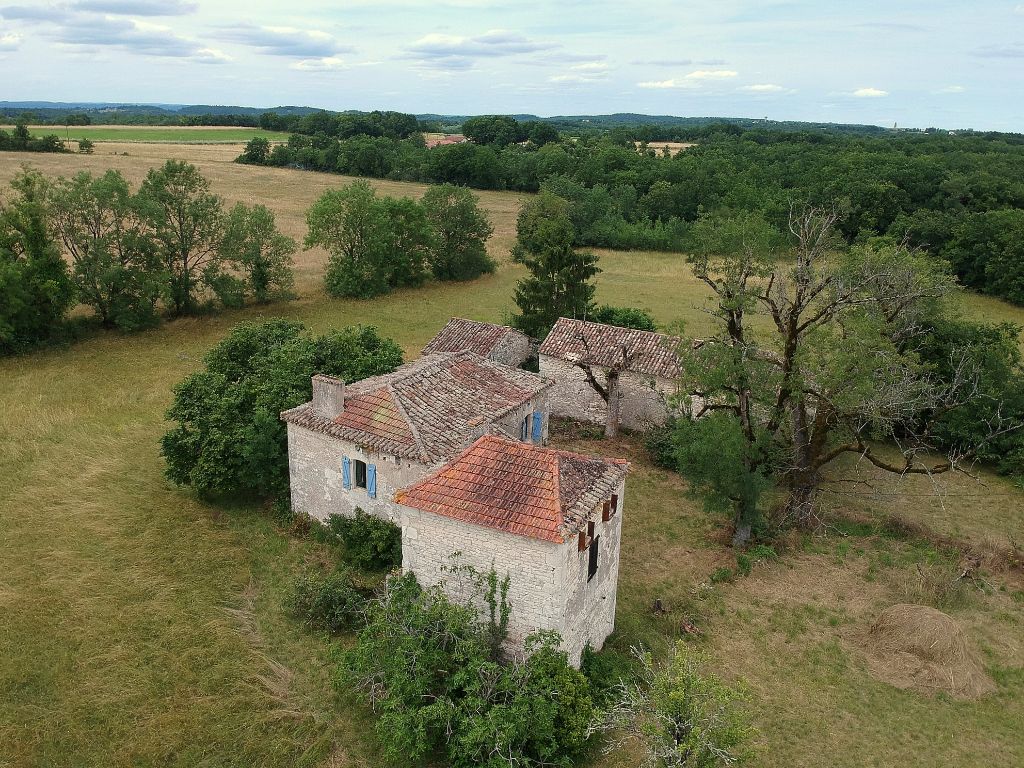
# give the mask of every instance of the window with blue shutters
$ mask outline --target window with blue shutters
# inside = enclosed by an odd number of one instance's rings
[[[352,485],[351,476],[351,464],[350,460],[347,456],[342,459],[343,481],[343,487],[346,489],[351,489]]]
[[[542,442],[543,430],[543,415],[541,411],[536,411],[533,413],[532,434],[532,438],[533,442],[538,443]]]
[[[374,498],[376,497],[376,464],[369,464],[367,467],[367,490],[369,497]]]

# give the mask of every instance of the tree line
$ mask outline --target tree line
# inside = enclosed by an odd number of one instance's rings
[[[130,332],[158,325],[161,319],[288,298],[293,294],[293,256],[299,244],[278,230],[273,212],[264,206],[239,203],[229,209],[194,165],[173,160],[149,171],[138,190],[133,190],[120,172],[111,170],[99,176],[83,171],[70,178],[51,179],[26,167],[11,183],[11,193],[0,204],[0,353],[11,354],[66,337],[73,330],[67,319],[76,302],[90,307],[101,326]],[[426,280],[465,281],[494,271],[495,265],[485,246],[493,228],[474,195],[467,189],[444,184],[430,188],[421,199],[379,197],[365,181],[325,192],[307,212],[306,249],[321,245],[330,254],[323,284],[330,296],[369,298],[400,287],[422,285]]]
[[[0,203],[0,353],[9,354],[67,336],[69,312],[78,301],[92,309],[101,326],[130,331],[155,326],[164,315],[172,317],[290,296],[295,241],[279,232],[272,212],[264,206],[237,204],[229,210],[195,166],[181,161],[167,161],[162,167],[151,169],[137,191],[133,190],[119,171],[110,170],[99,177],[83,171],[70,178],[51,179],[28,167],[13,179],[9,196]]]
[[[10,133],[0,128],[0,151],[51,152],[62,152],[67,151],[60,137],[55,134],[50,134],[39,137],[33,137],[26,123],[22,121],[18,121]],[[90,150],[92,145],[90,141],[84,151]]]
[[[624,131],[554,140],[549,123],[536,139],[511,117],[485,117],[468,119],[462,128],[473,141],[427,149],[418,133],[404,137],[377,132],[352,134],[319,132],[294,133],[286,143],[243,154],[240,161],[399,180],[454,184],[482,189],[549,190],[568,200],[578,242],[587,246],[687,251],[693,244],[688,232],[703,212],[722,210],[758,212],[781,233],[786,231],[788,211],[794,202],[821,205],[836,201],[844,213],[837,229],[849,244],[880,236],[921,248],[949,262],[964,285],[1020,303],[1024,301],[1024,269],[1018,234],[1024,224],[1024,181],[1017,170],[1024,159],[1024,138],[1013,134],[930,134],[848,135],[717,126],[702,129],[699,145],[669,157],[626,140]]]

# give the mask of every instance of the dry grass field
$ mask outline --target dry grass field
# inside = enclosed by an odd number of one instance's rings
[[[48,125],[29,125],[29,129],[34,136],[55,134],[65,141],[87,139],[97,142],[156,142],[179,143],[235,143],[247,141],[255,136],[262,136],[274,141],[287,141],[288,133],[254,128],[227,126],[158,126],[100,125],[78,126]],[[12,125],[0,125],[0,129],[11,131]]]
[[[498,321],[512,308],[512,290],[521,270],[507,260],[522,195],[480,193],[497,229],[490,248],[499,261],[498,273],[464,285],[430,285],[369,301],[331,300],[319,287],[325,255],[317,249],[297,255],[298,301],[173,322],[134,337],[100,333],[71,347],[0,361],[0,766],[381,766],[366,709],[332,690],[332,654],[349,640],[304,631],[283,610],[288,583],[301,568],[331,556],[318,544],[274,525],[265,510],[243,505],[227,509],[206,504],[164,480],[158,445],[173,384],[200,366],[201,356],[239,320],[271,315],[298,319],[317,330],[359,322],[376,325],[413,356],[451,314]],[[559,445],[631,458],[635,467],[626,496],[618,623],[612,646],[622,652],[639,643],[660,651],[681,636],[684,618],[702,630],[691,642],[708,651],[718,672],[747,691],[746,707],[757,729],[751,766],[872,766],[985,768],[1024,765],[1024,620],[1024,582],[996,561],[986,566],[983,583],[952,588],[958,553],[942,545],[941,535],[995,547],[1024,539],[1024,492],[982,469],[980,482],[961,476],[928,481],[881,479],[830,498],[836,521],[824,536],[787,538],[778,559],[758,561],[749,576],[712,584],[711,573],[737,562],[721,538],[723,523],[690,498],[680,478],[651,466],[634,437],[607,443],[565,428],[555,436]],[[0,186],[26,161],[52,175],[119,168],[133,184],[170,156],[195,162],[227,201],[263,202],[274,210],[284,231],[301,240],[304,210],[322,190],[349,182],[344,177],[232,164],[241,146],[102,144],[93,156],[0,154]],[[883,666],[866,630],[881,610],[898,602],[924,602],[945,610],[961,624],[995,690],[975,701],[896,687],[898,669]],[[683,320],[695,335],[707,329],[703,292],[678,254],[601,252],[599,300],[648,307],[662,324]],[[1024,323],[1024,311],[996,301],[967,295],[965,312]],[[593,758],[599,766],[636,766],[636,754],[627,746]],[[383,194],[420,195],[423,185],[372,181]],[[896,517],[918,527],[903,533],[871,523]],[[651,613],[656,597],[669,609],[665,616]]]

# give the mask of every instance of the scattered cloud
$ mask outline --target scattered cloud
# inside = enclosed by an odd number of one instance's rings
[[[777,93],[786,92],[790,90],[776,84],[752,84],[740,87],[740,90],[755,93]]]
[[[608,64],[603,62],[586,62],[571,67],[569,72],[549,77],[548,81],[554,83],[589,83],[603,80],[608,77],[610,68]]]
[[[957,94],[965,92],[966,88],[960,85],[949,85],[944,87],[937,90],[936,93],[941,94]]]
[[[230,60],[229,56],[216,49],[204,46],[193,40],[177,35],[167,27],[134,19],[91,15],[71,17],[58,27],[52,37],[57,42],[72,46],[94,46],[111,47],[137,54],[150,56],[188,59],[198,62],[222,62]]]
[[[641,66],[682,67],[685,66],[690,66],[695,63],[692,59],[686,58],[678,59],[661,59],[639,60],[633,60],[630,64]]]
[[[12,51],[17,49],[20,45],[21,39],[21,35],[14,33],[0,33],[0,51]]]
[[[462,36],[432,33],[422,37],[406,47],[403,58],[411,59],[439,69],[462,70],[471,68],[478,59],[498,58],[546,51],[557,48],[557,44],[533,40],[515,32],[495,29],[476,36]]]
[[[339,57],[332,56],[312,59],[304,59],[291,64],[289,68],[300,71],[321,72],[330,71],[337,71],[346,68],[345,62]]]
[[[261,26],[250,24],[242,24],[223,31],[220,35],[221,39],[249,46],[271,55],[299,58],[303,60],[333,58],[338,54],[354,51],[353,47],[343,43],[331,35],[317,30],[305,30],[291,27]]]
[[[711,80],[731,78],[738,76],[738,72],[731,70],[696,70],[687,74],[686,78],[690,80]]]
[[[0,16],[6,20],[15,20],[31,22],[51,22],[55,23],[64,20],[68,15],[65,9],[54,6],[40,6],[36,7],[13,5],[0,7]]]
[[[1019,4],[1014,8],[1014,13],[1020,15],[1024,15],[1024,4]]]
[[[658,81],[645,81],[637,83],[637,87],[647,89],[662,89],[685,88],[694,88],[699,87],[697,83],[691,80],[666,79]]]
[[[884,97],[889,95],[887,91],[871,87],[862,87],[853,91],[851,95],[858,98],[873,98]]]
[[[977,57],[988,58],[1024,58],[1024,43],[1012,43],[1003,45],[987,45],[974,49],[971,54]]]
[[[75,10],[135,16],[175,16],[191,14],[198,10],[198,3],[181,0],[78,0],[70,5]]]

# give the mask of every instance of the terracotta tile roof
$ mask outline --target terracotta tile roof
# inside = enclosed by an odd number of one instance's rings
[[[584,528],[591,513],[614,492],[628,471],[628,461],[598,458],[538,446],[493,435],[484,435],[452,461],[422,480],[396,494],[395,500],[405,506],[522,536],[562,543]]]
[[[589,363],[608,368],[614,364],[620,353],[620,348],[624,345],[632,360],[627,369],[635,373],[670,379],[679,377],[679,360],[677,350],[681,342],[679,338],[662,334],[560,317],[539,348],[539,354],[572,362],[585,359]]]
[[[525,341],[526,335],[510,327],[458,318],[451,318],[441,331],[423,348],[423,354],[469,351],[488,358],[500,342],[510,335],[522,336]]]
[[[282,420],[325,434],[354,442],[361,446],[431,464],[449,459],[487,429],[491,423],[520,406],[551,385],[533,373],[499,364],[465,351],[459,354],[429,355],[402,366],[392,373],[359,381],[345,387],[343,412],[333,421],[317,413],[310,402],[281,413]]]

